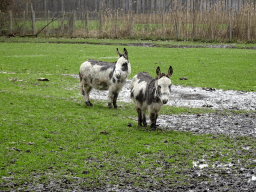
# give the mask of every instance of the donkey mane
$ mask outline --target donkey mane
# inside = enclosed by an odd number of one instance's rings
[[[147,104],[149,105],[154,102],[154,103],[156,102],[160,102],[160,100],[158,96],[155,96],[156,89],[155,84],[156,79],[152,79],[149,83],[147,83],[146,91],[145,93]]]
[[[111,65],[109,64],[115,65],[117,61],[115,62],[109,62],[92,59],[87,60],[93,65],[97,64],[98,65],[103,65],[101,66],[106,65]]]
[[[162,73],[156,77],[155,80],[157,80],[163,77],[168,77],[169,79],[168,75],[164,74],[166,73]]]

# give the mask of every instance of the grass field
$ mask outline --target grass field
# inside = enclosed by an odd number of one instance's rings
[[[110,61],[117,60],[116,46],[108,45],[29,43],[0,43],[0,99],[1,103],[0,136],[0,190],[14,189],[27,183],[38,184],[36,183],[46,184],[52,181],[60,181],[65,177],[72,181],[73,177],[78,177],[83,179],[81,186],[91,188],[100,188],[105,185],[130,184],[146,188],[153,187],[161,184],[163,176],[167,182],[166,186],[185,185],[189,178],[182,173],[193,168],[193,162],[203,158],[207,161],[210,167],[216,162],[227,163],[233,161],[242,162],[248,162],[255,158],[251,152],[256,149],[256,145],[251,137],[235,139],[222,135],[215,136],[194,134],[186,132],[166,131],[152,131],[148,128],[138,128],[136,121],[136,112],[133,105],[129,103],[118,103],[120,107],[116,109],[107,109],[107,101],[93,101],[95,107],[91,108],[86,107],[80,94],[78,80],[65,74],[77,74],[81,63],[89,58]],[[127,47],[132,70],[131,78],[140,71],[147,71],[154,77],[156,66],[161,66],[162,71],[166,71],[171,64],[174,69],[172,80],[173,84],[251,91],[256,89],[255,81],[256,67],[254,62],[256,57],[254,50],[230,49],[175,49],[140,47]],[[191,112],[196,113],[214,113],[214,110],[165,107],[162,113],[174,114]],[[11,178],[12,186],[5,186],[5,178]],[[40,77],[48,78],[50,81],[43,82],[36,80]],[[243,151],[242,155],[234,157],[234,152]],[[188,77],[188,81],[180,81],[179,77]],[[243,146],[251,146],[250,150],[243,150]],[[132,123],[132,127],[127,127],[128,123]]]

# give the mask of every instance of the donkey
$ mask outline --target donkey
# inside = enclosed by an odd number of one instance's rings
[[[173,73],[173,68],[170,66],[167,74],[161,73],[159,65],[156,71],[157,76],[154,80],[147,72],[141,72],[134,76],[131,82],[130,89],[131,87],[131,93],[130,97],[135,105],[138,117],[138,126],[143,126],[141,125],[147,126],[146,118],[145,114],[147,109],[148,110],[151,123],[151,130],[155,130],[157,126],[156,123],[158,116],[159,111],[162,109],[163,105],[167,103],[170,95],[171,89],[172,84],[170,78]]]
[[[87,61],[81,64],[79,74],[81,86],[81,92],[84,98],[85,102],[87,106],[93,106],[89,99],[89,94],[92,88],[100,90],[109,90],[108,97],[108,107],[111,108],[114,106],[114,108],[118,108],[116,102],[118,95],[126,81],[126,78],[130,75],[131,71],[131,67],[128,58],[128,52],[124,47],[124,54],[121,54],[117,47],[117,53],[119,57],[116,63],[113,63],[95,60],[90,59]]]

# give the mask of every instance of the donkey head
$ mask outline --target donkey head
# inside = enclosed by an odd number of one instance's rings
[[[126,49],[127,48],[124,48],[124,52],[122,55],[119,51],[117,47],[117,51],[119,58],[116,63],[114,74],[114,77],[118,80],[123,80],[129,76],[131,72],[131,69],[130,64],[128,58],[128,53]]]
[[[161,73],[160,69],[159,65],[156,71],[157,77],[154,79],[156,79],[155,84],[156,89],[155,96],[159,97],[159,98],[163,104],[166,104],[168,101],[170,94],[171,90],[171,86],[172,84],[170,78],[172,76],[173,72],[173,68],[170,66],[167,74]]]

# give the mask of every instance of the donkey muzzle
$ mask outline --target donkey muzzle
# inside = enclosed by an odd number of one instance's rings
[[[167,99],[163,99],[165,100],[162,100],[163,104],[165,104],[169,101]]]

